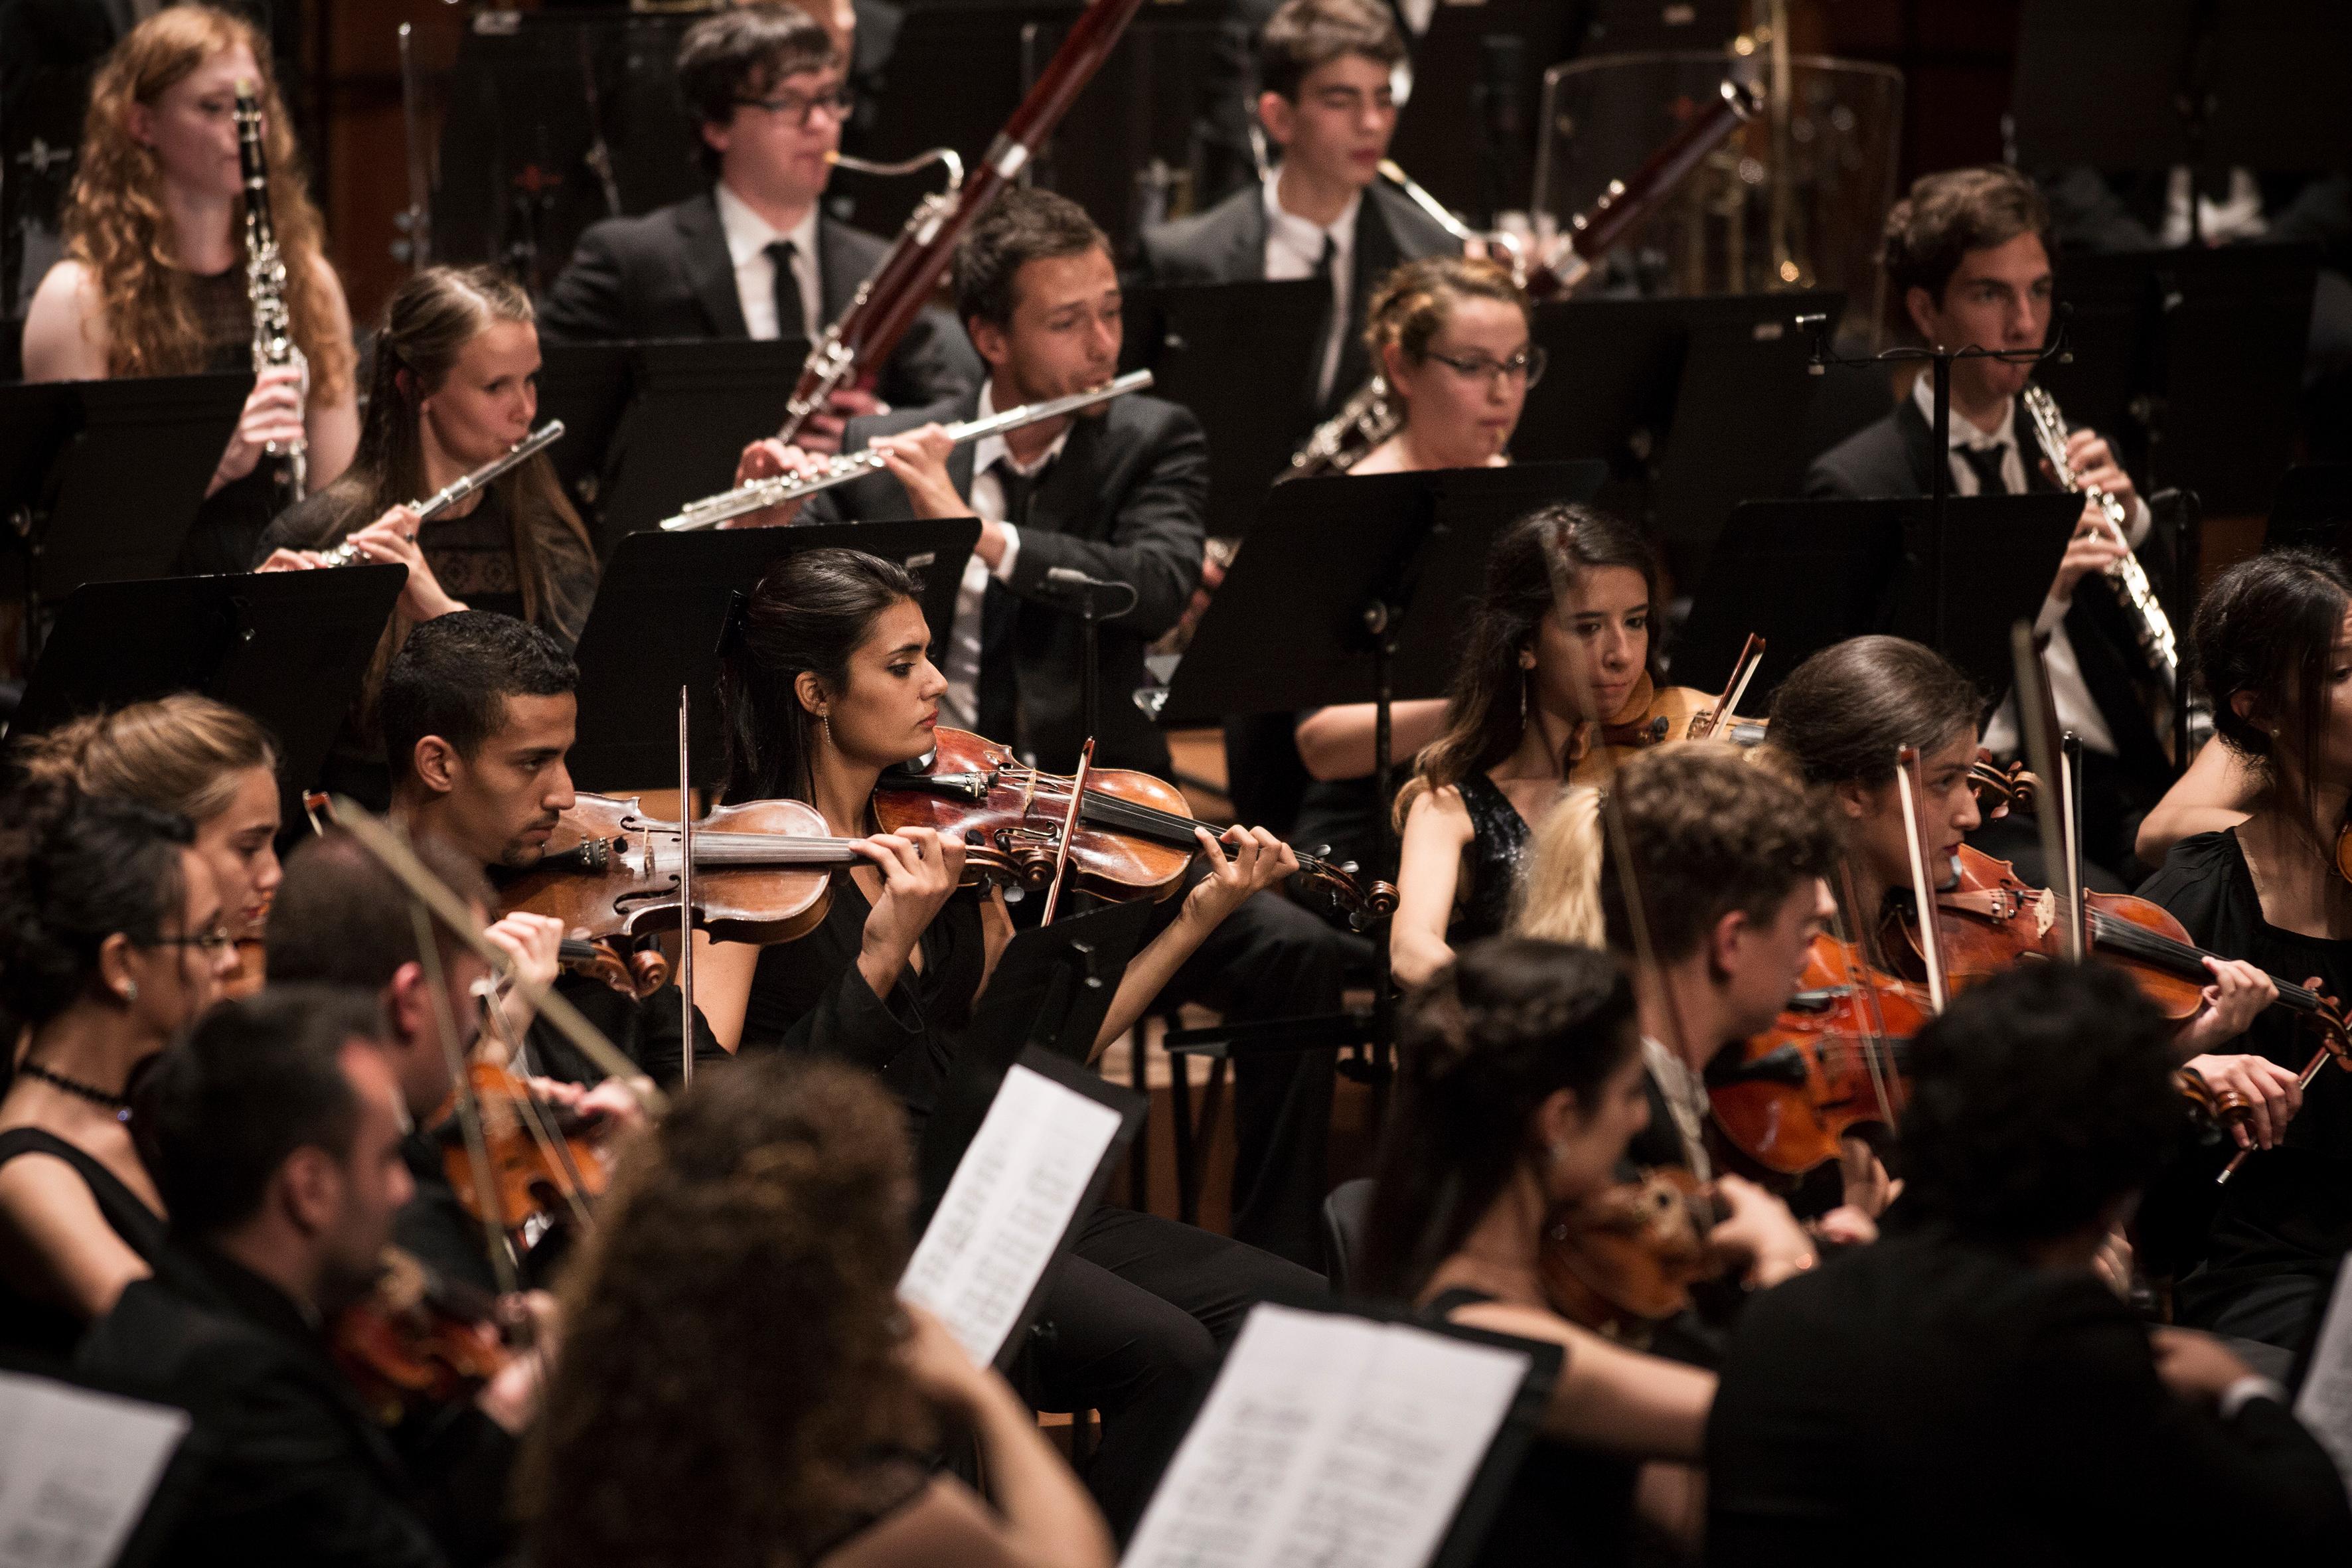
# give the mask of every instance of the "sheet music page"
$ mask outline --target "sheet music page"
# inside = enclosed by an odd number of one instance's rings
[[[1153,1498],[1122,1561],[1123,1568],[1236,1568],[1329,1562],[1359,1568],[1419,1568],[1433,1555],[1526,1377],[1528,1356],[1402,1324],[1263,1305],[1254,1309],[1214,1386]]]
[[[1122,1122],[1118,1112],[1017,1063],[1009,1071],[958,1166],[900,1280],[899,1294],[938,1314],[979,1364],[991,1364],[998,1356]]]
[[[2318,1340],[2314,1346],[2305,1381],[2294,1403],[2294,1415],[2330,1454],[2348,1488],[2352,1489],[2352,1289],[2347,1289],[2347,1281],[2352,1281],[2352,1256],[2341,1267]]]
[[[115,1561],[148,1501],[167,1461],[189,1428],[189,1417],[179,1410],[82,1390],[44,1378],[0,1372],[0,1568],[103,1568]]]

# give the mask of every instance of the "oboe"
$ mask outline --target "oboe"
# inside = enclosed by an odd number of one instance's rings
[[[688,503],[679,513],[660,521],[661,530],[675,531],[698,530],[836,487],[886,468],[881,455],[870,448],[833,458],[820,473],[805,477],[780,476],[748,482],[725,492]],[[944,426],[953,444],[959,446],[992,435],[1003,434],[1082,410],[1151,385],[1151,372],[1136,370],[1101,387],[1058,398],[1024,405],[991,416]]]
[[[247,275],[252,327],[252,364],[257,373],[289,364],[298,369],[300,402],[307,405],[309,377],[307,360],[295,342],[286,299],[287,269],[274,233],[268,193],[268,168],[256,83],[247,79],[236,83],[234,116],[237,132],[242,179],[246,195]],[[306,494],[308,441],[299,437],[290,442],[268,444],[268,454],[285,458],[285,474],[294,500]]]
[[[455,480],[427,500],[409,503],[420,522],[431,520],[554,443],[565,433],[562,420],[551,420],[509,448],[505,453]],[[367,558],[349,541],[321,553],[320,563],[322,566],[338,567],[367,563]]]

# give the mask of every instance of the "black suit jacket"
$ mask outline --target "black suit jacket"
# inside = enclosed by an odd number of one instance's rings
[[[2021,1258],[1936,1233],[1909,1233],[1855,1249],[1752,1300],[1735,1332],[1708,1423],[1709,1561],[1751,1568],[1818,1562],[1825,1542],[1907,1563],[2000,1564],[2344,1561],[2352,1545],[2345,1488],[2326,1453],[2282,1406],[2254,1399],[2229,1424],[2173,1396],[2158,1379],[2145,1328],[2113,1293],[2088,1274],[2057,1275],[2032,1268]]]
[[[190,1468],[173,1485],[188,1498],[160,1558],[172,1563],[396,1565],[400,1568],[489,1562],[510,1545],[502,1500],[516,1446],[504,1431],[468,1404],[442,1413],[429,1429],[411,1431],[407,1461],[366,1412],[291,1300],[270,1284],[208,1249],[192,1247],[160,1259],[158,1276],[128,1286],[114,1310],[94,1325],[79,1352],[78,1369],[94,1384],[181,1407],[194,1418],[190,1438],[174,1466]]]
[[[2139,699],[2137,686],[2145,668],[2114,596],[2087,582],[2076,591],[2063,622],[2084,682],[2117,744],[2126,795],[2143,810],[2161,795],[2174,775]],[[1929,494],[1933,484],[1933,431],[1915,403],[1906,396],[1891,413],[1816,458],[1804,478],[1803,493],[1807,499],[1921,498]],[[2040,453],[2024,410],[2020,405],[2014,422],[2031,491],[2047,492],[2054,488],[2042,472]],[[2160,563],[2148,552],[2141,557],[2152,578],[2163,582]]]
[[[1460,242],[1384,182],[1368,187],[1359,211],[1349,296],[1349,309],[1341,354],[1326,412],[1349,397],[1370,375],[1372,366],[1361,341],[1370,295],[1384,277],[1402,262],[1438,254],[1459,254]],[[1264,279],[1266,229],[1263,186],[1253,181],[1204,212],[1144,231],[1141,241],[1145,276],[1159,283],[1210,283]]]
[[[644,216],[603,220],[584,231],[571,259],[539,305],[539,327],[553,342],[740,338],[749,335],[714,195],[707,192]],[[961,330],[943,310],[923,311],[885,364],[877,393],[892,405],[920,406],[974,391],[982,367]],[[824,321],[808,323],[814,336],[847,309],[862,281],[877,268],[888,247],[883,241],[819,213],[817,267]]]
[[[1068,568],[1134,585],[1139,598],[1131,613],[1100,626],[1102,716],[1096,763],[1165,773],[1171,760],[1166,742],[1131,702],[1131,693],[1145,682],[1144,650],[1178,622],[1200,578],[1208,479],[1206,438],[1198,421],[1186,408],[1131,394],[1109,403],[1101,417],[1076,419],[1062,453],[1044,476],[1032,500],[1009,588],[1016,602],[1011,637],[1021,712],[1021,734],[1013,738],[1044,767],[1067,772],[1085,742],[1081,694],[1082,625],[1045,581],[1049,569]],[[897,521],[913,515],[902,485],[881,472],[820,494],[805,514],[814,521]],[[851,421],[845,435],[845,450],[861,449],[874,435],[976,416],[976,392],[950,405]],[[971,444],[950,453],[948,471],[960,493],[969,496],[973,477]]]

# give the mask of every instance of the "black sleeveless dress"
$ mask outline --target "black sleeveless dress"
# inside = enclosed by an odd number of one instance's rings
[[[69,1163],[89,1187],[103,1217],[126,1245],[152,1265],[165,1245],[166,1223],[101,1163],[69,1142],[42,1129],[20,1126],[0,1132],[0,1165],[23,1153],[48,1153]],[[0,1352],[35,1364],[65,1364],[88,1325],[69,1311],[24,1295],[4,1279],[0,1279]]]
[[[1477,1568],[1517,1568],[1521,1565],[1583,1565],[1624,1563],[1630,1556],[1639,1461],[1539,1436],[1530,1442],[1478,1553],[1470,1562]],[[1461,1308],[1496,1300],[1490,1295],[1463,1287],[1442,1291],[1421,1310],[1427,1321],[1445,1322]]]
[[[1501,933],[1509,922],[1513,906],[1530,854],[1531,828],[1502,790],[1484,772],[1474,772],[1456,784],[1474,829],[1467,853],[1465,882],[1457,895],[1455,913],[1445,932],[1448,946],[1458,951],[1462,944]]]

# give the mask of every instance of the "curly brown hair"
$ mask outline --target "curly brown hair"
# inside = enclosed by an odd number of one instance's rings
[[[535,1562],[657,1568],[769,1568],[799,1561],[877,1505],[878,1456],[929,1441],[929,1415],[896,1356],[902,1331],[894,1290],[908,1255],[908,1152],[899,1107],[870,1076],[842,1065],[771,1057],[709,1075],[628,1156],[598,1228],[563,1289],[566,1331],[541,1420],[527,1445],[521,1485]]]
[[[1946,287],[1969,251],[2000,247],[2023,233],[2034,233],[2055,258],[2055,233],[2048,203],[2031,177],[2008,165],[1993,164],[1942,171],[1920,177],[1888,213],[1882,238],[1882,261],[1895,300],[1914,287],[1923,289],[1941,306]]]
[[[1386,275],[1373,291],[1367,309],[1364,341],[1374,366],[1381,365],[1384,350],[1393,342],[1414,362],[1424,358],[1431,343],[1457,304],[1464,299],[1486,299],[1516,308],[1531,328],[1533,302],[1503,264],[1487,259],[1442,254],[1402,263]]]
[[[177,263],[171,219],[161,200],[162,176],[155,153],[131,134],[131,105],[149,103],[220,51],[245,46],[257,67],[257,90],[264,119],[271,218],[287,268],[287,301],[296,342],[310,363],[312,398],[338,399],[349,386],[355,357],[349,340],[333,330],[336,316],[323,278],[323,222],[308,192],[308,171],[271,70],[268,45],[247,21],[210,6],[186,4],[162,10],[135,27],[109,54],[93,79],[78,168],[62,218],[65,252],[89,269],[109,333],[109,374],[125,377],[193,374],[203,370],[205,347],[194,312],[192,276]],[[241,235],[245,205],[239,196],[231,221]]]

